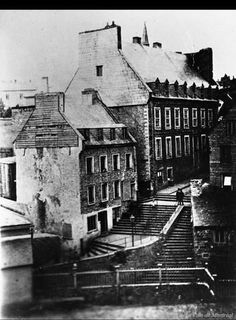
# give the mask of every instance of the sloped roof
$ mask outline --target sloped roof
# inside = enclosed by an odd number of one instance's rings
[[[135,43],[131,43],[123,42],[122,50],[124,55],[127,60],[139,74],[145,82],[152,82],[159,78],[160,82],[164,82],[168,78],[169,83],[173,83],[177,80],[180,84],[186,81],[188,85],[192,85],[194,81],[197,86],[204,84],[204,86],[210,85],[199,75],[190,68],[187,63],[187,59],[186,55],[174,52],[164,50],[158,47],[155,48]]]
[[[65,112],[70,121],[75,127],[80,129],[85,128],[91,128],[108,127],[117,126],[116,122],[113,119],[98,100],[93,104],[89,105],[85,105],[82,101],[81,93],[77,96],[71,95],[66,96],[66,107]],[[80,96],[80,99],[77,97]]]
[[[6,208],[0,206],[0,226],[1,228],[6,227],[11,227],[23,225],[31,225],[32,223],[27,219],[19,214],[14,212],[10,209]]]

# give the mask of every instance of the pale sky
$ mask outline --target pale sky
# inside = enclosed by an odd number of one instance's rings
[[[156,41],[161,42],[164,49],[172,51],[192,52],[208,47],[213,48],[213,64],[214,80],[218,79],[226,73],[231,76],[236,76],[236,10],[0,10],[0,80],[30,80],[40,84],[42,76],[49,76],[50,90],[64,90],[71,79],[77,67],[78,41],[78,33],[82,31],[103,28],[108,21],[110,25],[112,21],[121,26],[122,34],[122,40],[131,42],[133,36],[142,36],[144,21],[146,22],[150,44]]]

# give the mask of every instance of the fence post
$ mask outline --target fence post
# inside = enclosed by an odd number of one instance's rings
[[[77,269],[77,263],[73,263],[72,271],[73,275],[73,285],[74,289],[77,289],[77,277],[76,273]]]
[[[114,266],[115,272],[115,282],[116,298],[116,302],[119,303],[120,299],[120,276],[119,278],[120,274],[120,273],[118,269],[119,267],[119,265],[115,265],[117,266]]]

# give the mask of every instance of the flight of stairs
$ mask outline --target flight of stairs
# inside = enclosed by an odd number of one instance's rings
[[[184,207],[172,228],[173,228],[167,236],[157,260],[158,264],[162,263],[162,268],[184,268],[195,267],[194,255],[193,242],[193,234],[191,218],[191,207]],[[187,271],[182,270],[180,271],[169,271],[167,275],[168,281],[172,280],[177,281],[179,280],[184,281],[188,281],[193,280],[194,274],[191,270]]]
[[[94,240],[89,247],[89,249],[85,254],[83,257],[84,258],[99,256],[100,255],[112,253],[119,250],[123,249],[125,247],[118,245],[112,244],[107,242],[103,242],[96,240]]]
[[[139,208],[139,213],[136,217],[134,227],[134,235],[145,235],[149,236],[154,235],[158,235],[175,210],[177,206],[165,205],[158,205],[153,207],[151,204],[141,204]],[[120,221],[112,228],[111,233],[116,234],[132,234],[132,226],[129,217],[122,217]]]
[[[154,199],[157,201],[164,201],[177,202],[175,194],[164,194],[159,193],[161,194],[156,195]],[[140,203],[145,203],[151,201],[152,201],[153,198],[147,197],[141,197],[139,200]],[[191,196],[189,195],[185,195],[183,201],[186,203],[190,203],[191,201]]]

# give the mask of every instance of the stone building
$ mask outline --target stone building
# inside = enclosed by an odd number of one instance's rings
[[[223,104],[219,113],[220,117],[218,124],[210,134],[210,180],[211,184],[216,186],[221,187],[227,188],[232,190],[236,190],[236,79],[230,80],[228,76],[224,76],[219,82],[222,86],[220,90],[220,97],[223,103]]]
[[[207,267],[211,272],[216,274],[220,278],[235,278],[236,264],[236,240],[235,235],[236,227],[235,212],[236,202],[235,191],[229,191],[207,184],[203,184],[201,179],[191,180],[191,192],[193,228],[194,241],[195,257],[196,267]]]
[[[216,120],[218,103],[216,97],[216,90],[212,88],[215,84],[212,78],[212,50],[208,48],[195,53],[184,54],[164,50],[159,42],[154,42],[152,48],[149,44],[146,27],[144,31],[143,39],[134,36],[132,43],[127,43],[121,40],[121,27],[113,24],[102,29],[80,32],[79,37],[79,66],[73,78],[67,87],[65,97],[67,102],[66,113],[73,123],[74,114],[79,113],[79,107],[81,99],[80,92],[89,87],[97,90],[103,102],[121,123],[124,123],[137,141],[137,165],[139,185],[139,190],[143,192],[154,188],[154,192],[167,184],[176,182],[207,168],[208,164],[207,146],[208,132]],[[71,105],[70,101],[75,101]]]
[[[17,192],[17,202],[28,204],[30,218],[38,231],[57,234],[61,236],[64,248],[72,248],[79,253],[86,247],[90,240],[104,232],[108,231],[126,208],[131,199],[136,199],[136,185],[137,181],[136,164],[135,141],[124,125],[117,123],[106,108],[100,101],[93,90],[87,89],[82,94],[83,98],[80,107],[80,115],[72,125],[65,115],[64,93],[49,93],[36,95],[36,106],[33,112],[15,140]]]

